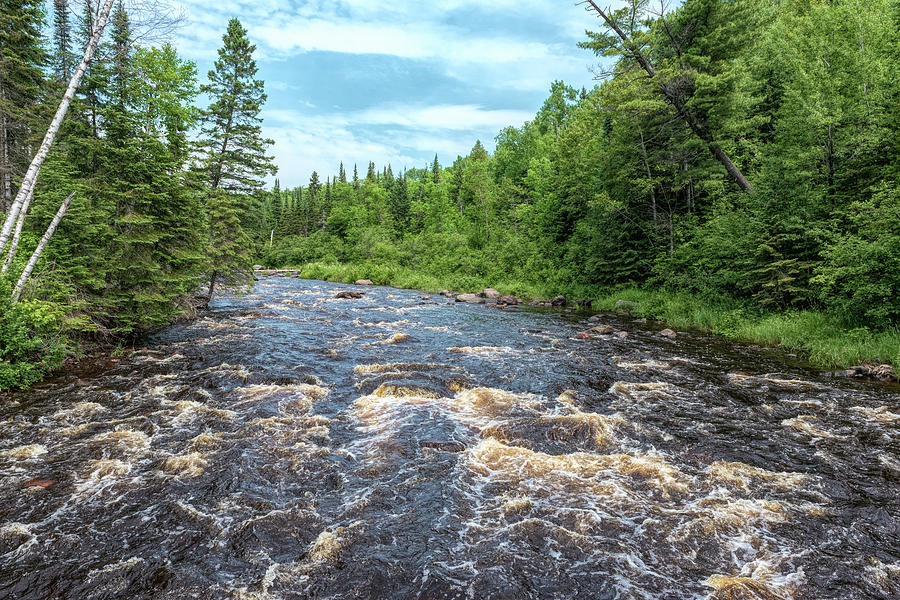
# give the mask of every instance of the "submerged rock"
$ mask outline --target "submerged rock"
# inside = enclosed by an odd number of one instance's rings
[[[461,303],[480,304],[484,304],[485,300],[477,295],[473,294],[461,294],[456,296],[455,301]]]
[[[338,292],[335,296],[336,299],[360,299],[364,296],[362,293],[354,291],[341,291],[343,292]]]
[[[466,451],[466,446],[461,442],[453,440],[444,441],[436,440],[424,440],[420,442],[420,447],[451,453],[460,453]]]
[[[43,488],[45,489],[53,486],[59,483],[55,480],[32,480],[23,484],[23,488]]]
[[[580,332],[574,336],[575,341],[576,340],[589,340],[592,338],[591,337],[590,333],[586,332]]]

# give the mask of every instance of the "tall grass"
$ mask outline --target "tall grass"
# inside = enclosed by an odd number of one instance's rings
[[[526,300],[552,297],[560,293],[573,297],[595,298],[595,307],[612,310],[619,299],[636,302],[638,306],[630,311],[634,315],[663,321],[673,328],[707,330],[738,341],[788,349],[799,353],[813,365],[822,368],[844,368],[862,363],[892,364],[896,372],[900,372],[900,330],[873,331],[847,328],[835,317],[818,311],[797,311],[778,313],[757,313],[728,298],[711,299],[692,294],[631,288],[614,291],[593,289],[579,286],[550,289],[547,283],[514,280],[488,281],[478,277],[455,273],[440,276],[421,272],[407,267],[372,262],[355,264],[337,263],[311,263],[299,266],[304,278],[351,283],[361,279],[368,279],[377,285],[436,292],[446,289],[462,292],[475,292],[490,286],[507,295],[515,295]]]
[[[793,311],[778,313],[754,313],[732,300],[724,299],[716,301],[682,293],[628,289],[602,296],[597,305],[602,308],[613,309],[618,300],[637,301],[637,307],[631,310],[634,315],[661,320],[676,328],[700,328],[740,341],[788,349],[799,352],[813,365],[824,368],[842,368],[863,363],[893,364],[896,372],[900,372],[900,331],[895,328],[882,331],[849,328],[832,315],[816,311]]]

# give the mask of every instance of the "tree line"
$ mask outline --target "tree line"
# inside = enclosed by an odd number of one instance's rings
[[[122,0],[54,0],[50,15],[39,0],[0,3],[0,210],[13,227],[2,248],[3,273],[0,277],[0,389],[35,382],[85,340],[119,340],[192,313],[212,296],[216,284],[250,282],[250,240],[244,229],[265,192],[264,180],[276,171],[267,148],[273,143],[262,136],[259,112],[266,99],[247,32],[236,18],[228,23],[221,49],[205,84],[199,85],[196,65],[180,56],[171,44],[138,44],[127,6]],[[78,82],[78,61],[94,36],[100,41]],[[205,110],[196,107],[200,92],[212,101]],[[53,137],[54,122],[47,126],[54,114],[65,116]],[[39,261],[28,260],[31,249],[44,247]],[[42,163],[38,158],[49,137],[52,142]],[[66,89],[77,88],[66,111]]]
[[[511,288],[554,290],[584,295],[625,285],[683,291],[703,297],[735,299],[752,312],[812,309],[830,312],[848,327],[884,331],[900,321],[900,1],[808,0],[687,0],[675,10],[644,0],[630,0],[623,9],[608,11],[591,1],[586,5],[600,27],[580,45],[600,58],[599,84],[589,91],[557,82],[532,122],[500,131],[493,156],[480,144],[444,168],[437,163],[399,173],[371,164],[362,178],[355,165],[349,178],[342,165],[322,183],[317,173],[304,188],[274,191],[256,216],[257,251],[269,264],[348,263],[367,265],[374,272],[382,265],[399,265],[455,283],[507,282]]]

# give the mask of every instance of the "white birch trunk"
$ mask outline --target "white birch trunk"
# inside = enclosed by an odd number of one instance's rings
[[[54,118],[49,127],[43,141],[24,178],[0,232],[0,255],[4,251],[25,202],[33,192],[38,176],[58,132],[66,116],[78,87],[97,49],[101,35],[106,26],[109,15],[115,0],[105,0],[102,8],[98,13],[94,28],[83,58],[72,77]]]
[[[22,230],[33,195],[33,192],[25,201],[20,212],[6,258],[0,270],[0,274],[5,274],[13,260],[15,256],[21,236]]]
[[[31,257],[17,283],[12,295],[12,302],[18,302],[26,283],[45,248],[57,229],[59,223],[62,219],[69,207],[75,195],[73,191],[65,200],[58,211]]]

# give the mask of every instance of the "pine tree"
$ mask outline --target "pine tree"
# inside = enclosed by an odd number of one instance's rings
[[[370,162],[369,165],[366,180],[369,183],[377,183],[377,178],[375,164],[374,162]]]
[[[53,74],[58,82],[67,82],[71,77],[74,66],[74,57],[71,51],[71,30],[68,11],[68,0],[54,0],[53,47]]]
[[[41,32],[43,24],[43,3],[37,0],[27,0],[15,2],[0,2],[0,213],[6,214],[12,206],[15,182],[25,171],[31,159],[32,149],[29,139],[32,131],[38,129],[43,78],[42,69],[48,60],[43,48]]]
[[[211,189],[208,194],[206,205],[208,216],[208,224],[207,255],[212,268],[209,278],[207,302],[212,299],[216,283],[222,283],[233,285],[244,285],[252,281],[252,264],[249,254],[249,241],[241,225],[241,211],[238,207],[234,197],[221,189]]]
[[[353,188],[356,190],[360,189],[359,188],[359,177],[357,164],[354,164],[353,179]]]
[[[406,230],[409,224],[410,206],[410,199],[408,193],[407,183],[404,177],[402,176],[392,180],[390,190],[390,210],[394,232],[397,237],[401,237]]]
[[[339,171],[339,175],[338,179],[340,183],[344,184],[347,183],[347,178],[346,173],[343,162],[340,163]]]
[[[440,165],[438,160],[438,156],[436,153],[432,166],[432,180],[434,184],[440,184]]]
[[[260,111],[267,98],[262,80],[256,79],[257,65],[252,55],[257,47],[249,42],[246,31],[237,19],[232,19],[223,38],[224,46],[218,50],[218,58],[208,76],[210,83],[201,87],[201,91],[209,95],[214,101],[202,114],[201,143],[204,159],[204,166],[212,189],[222,189],[229,193],[251,194],[263,188],[265,177],[277,171],[266,151],[275,142],[262,137]]]

